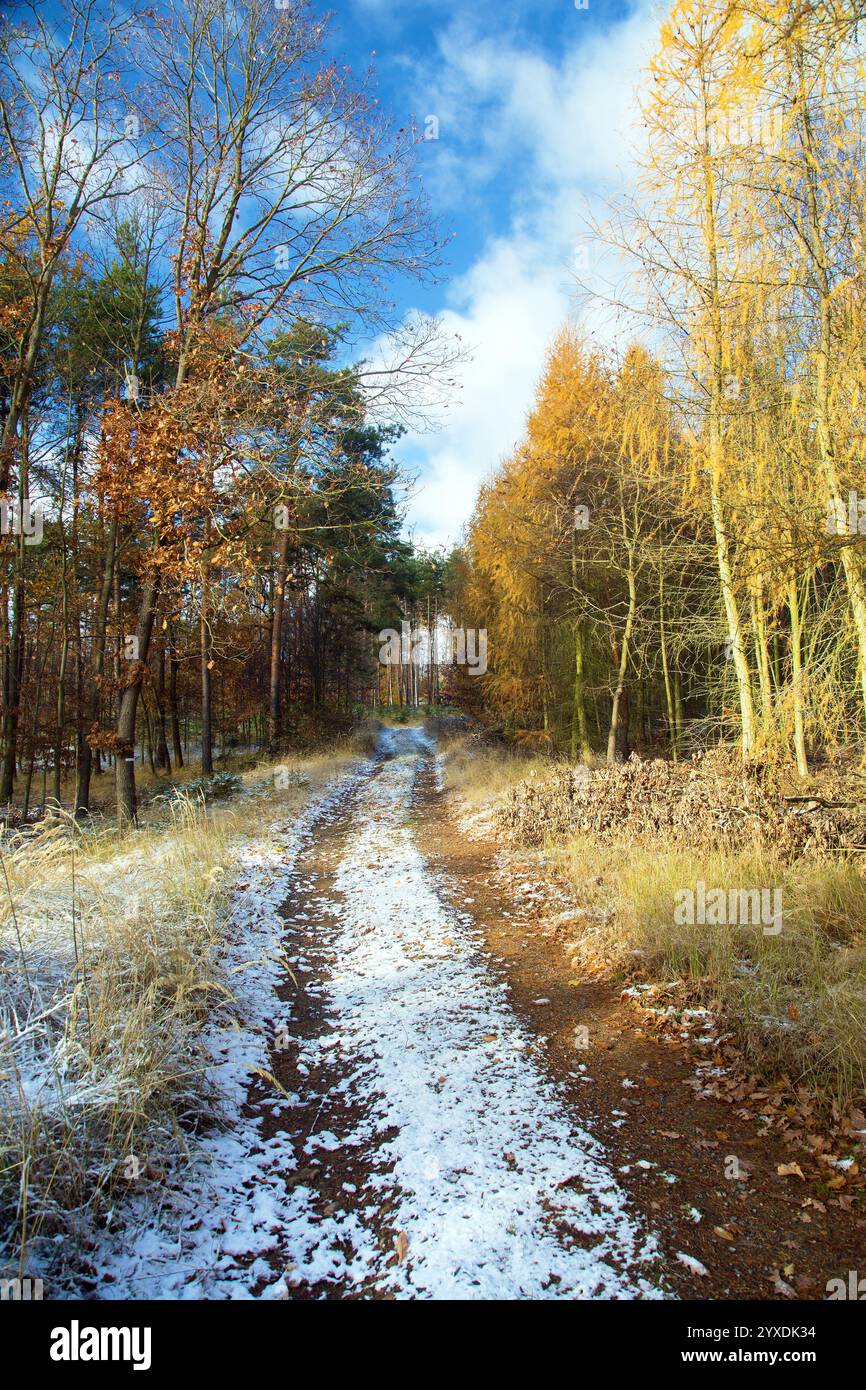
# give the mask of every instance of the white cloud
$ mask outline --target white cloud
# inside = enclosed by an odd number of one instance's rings
[[[561,268],[546,262],[540,242],[515,238],[496,241],[454,289],[464,310],[449,309],[441,315],[446,332],[460,334],[473,356],[462,369],[462,396],[450,413],[445,427],[435,435],[409,441],[413,453],[422,459],[422,485],[413,499],[409,515],[419,538],[432,545],[455,540],[471,512],[479,482],[520,437],[534,382],[541,372],[545,351],[568,307]]]
[[[510,227],[487,241],[475,263],[450,289],[442,326],[461,335],[474,357],[461,371],[462,392],[441,432],[408,440],[410,457],[423,476],[410,504],[409,520],[419,540],[432,544],[456,541],[470,513],[479,485],[519,437],[552,335],[575,308],[573,264],[582,206],[622,186],[637,133],[633,93],[657,30],[644,2],[627,21],[580,37],[583,12],[575,11],[575,41],[559,62],[491,39],[473,41],[464,23],[447,30],[440,42],[438,61],[419,83],[417,107],[440,115],[443,159],[431,159],[427,180],[439,203],[474,207],[488,195],[492,179],[508,177]],[[449,132],[454,134],[456,149],[448,150]]]

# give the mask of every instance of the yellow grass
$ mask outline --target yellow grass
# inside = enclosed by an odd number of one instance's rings
[[[458,794],[470,810],[499,806],[511,788],[531,775],[542,775],[550,766],[550,759],[529,754],[517,754],[511,749],[481,745],[473,735],[461,735],[445,742],[445,789]]]
[[[656,846],[602,846],[583,837],[573,837],[548,847],[549,862],[573,885],[582,904],[597,912],[574,952],[624,969],[638,966],[653,978],[685,980],[699,999],[720,1009],[750,1061],[764,1073],[786,1072],[846,1101],[866,1089],[866,882],[857,864],[802,860],[787,865],[771,853],[747,849],[737,854],[668,851]],[[781,932],[771,935],[759,924],[676,924],[677,893],[700,882],[725,889],[779,888],[782,907]]]
[[[213,1007],[231,1005],[230,985],[221,968],[220,948],[227,922],[227,882],[242,839],[264,832],[272,821],[291,822],[308,796],[358,757],[348,742],[339,751],[280,760],[292,784],[284,789],[275,783],[273,766],[260,765],[243,773],[246,795],[209,806],[191,797],[151,803],[137,829],[122,834],[100,817],[78,829],[62,813],[37,828],[3,836],[0,884],[0,1202],[3,1209],[0,1273],[24,1274],[33,1244],[85,1221],[109,1201],[129,1155],[146,1151],[151,1161],[171,1161],[184,1151],[190,1118],[209,1105],[197,1039]]]
[[[746,845],[737,853],[672,850],[656,843],[602,843],[587,836],[571,836],[545,845],[544,860],[573,887],[577,900],[588,912],[575,932],[574,963],[622,972],[638,969],[652,980],[682,980],[696,1000],[716,1006],[752,1065],[767,1077],[786,1073],[845,1103],[866,1089],[866,864],[862,855],[836,861],[807,859],[786,863],[771,851]],[[509,789],[528,775],[542,777],[550,762],[479,746],[464,738],[449,748],[446,758],[446,784],[474,812],[500,805]],[[764,888],[781,892],[782,931],[765,935],[762,924],[676,925],[677,893],[700,882],[727,890]]]

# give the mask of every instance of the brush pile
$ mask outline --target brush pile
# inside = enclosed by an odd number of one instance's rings
[[[658,759],[645,762],[634,754],[627,763],[594,769],[581,765],[556,765],[547,773],[535,773],[510,791],[499,816],[500,827],[512,843],[533,846],[564,835],[589,834],[606,841],[663,840],[668,845],[723,849],[741,847],[744,841],[773,847],[789,862],[804,855],[866,849],[866,807],[861,776],[824,786],[814,795],[785,796],[776,779],[760,767],[745,769],[724,753],[712,751],[678,764]]]

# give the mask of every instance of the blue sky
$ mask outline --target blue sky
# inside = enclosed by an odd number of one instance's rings
[[[434,209],[456,233],[449,249],[447,279],[430,291],[402,288],[405,305],[441,315],[446,330],[460,332],[473,357],[461,370],[462,390],[439,430],[406,438],[400,456],[419,477],[409,501],[408,524],[419,541],[434,544],[456,541],[470,513],[479,484],[518,438],[551,337],[568,316],[577,314],[574,264],[585,200],[598,211],[604,198],[630,182],[629,154],[639,138],[633,92],[658,31],[659,10],[647,0],[589,0],[588,9],[577,9],[573,0],[401,0],[343,0],[334,14],[329,48],[359,71],[373,58],[382,105],[398,119],[423,127],[428,115],[438,118],[439,136],[419,146],[419,166]]]
[[[662,12],[655,0],[591,0],[580,10],[573,0],[352,0],[331,0],[331,22],[324,53],[362,75],[372,62],[378,99],[396,121],[422,129],[430,116],[438,121],[438,137],[418,145],[418,165],[434,211],[452,233],[443,281],[430,289],[407,284],[393,286],[400,309],[437,314],[446,334],[459,334],[471,358],[459,368],[460,389],[438,430],[406,435],[397,455],[417,481],[407,498],[407,527],[420,543],[449,545],[459,540],[481,483],[519,438],[552,337],[569,316],[579,317],[575,264],[586,207],[601,214],[605,198],[634,183],[629,154],[641,140],[634,90],[656,42]],[[593,247],[589,281],[617,279],[604,253]],[[588,329],[609,338],[612,326],[597,313],[587,319]],[[65,13],[56,0],[48,0],[47,12]],[[328,10],[328,0],[312,0],[319,13]]]

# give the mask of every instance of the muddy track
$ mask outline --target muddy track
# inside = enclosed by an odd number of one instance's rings
[[[586,1299],[822,1297],[828,1280],[860,1267],[864,1233],[863,1216],[777,1171],[791,1155],[738,1110],[694,1093],[694,1060],[649,1036],[613,981],[574,979],[559,918],[575,919],[564,886],[551,882],[539,855],[503,857],[497,842],[468,836],[440,785],[436,750],[419,730],[386,730],[379,755],[314,796],[297,818],[276,818],[240,850],[224,964],[235,995],[230,1009],[215,1010],[198,1050],[214,1085],[214,1121],[174,1173],[144,1173],[80,1268],[79,1294],[104,1298],[461,1299]],[[728,1180],[729,1156],[737,1156],[741,1176]]]
[[[276,1028],[272,1051],[272,1072],[293,1101],[290,1113],[264,1117],[262,1128],[266,1138],[280,1137],[286,1144],[286,1184],[302,1198],[313,1239],[305,1244],[302,1273],[293,1256],[298,1253],[292,1242],[281,1242],[272,1268],[285,1279],[288,1296],[296,1299],[362,1297],[376,1292],[366,1270],[353,1279],[353,1232],[349,1210],[366,1211],[384,1262],[397,1257],[388,1223],[390,1165],[380,1160],[379,1147],[392,1136],[387,1132],[368,1132],[366,1143],[358,1140],[367,1117],[367,1108],[346,1096],[344,1061],[339,1027],[328,1006],[327,991],[335,963],[335,917],[341,898],[335,887],[335,874],[345,855],[355,821],[360,789],[353,786],[337,807],[318,822],[315,836],[299,857],[281,915],[286,923],[284,946],[288,967],[277,996],[286,1004],[286,1024]],[[334,1221],[346,1227],[343,1236],[316,1243],[315,1230]],[[377,764],[364,788],[374,784],[383,764]],[[311,1262],[308,1257],[314,1249],[318,1258]]]
[[[285,1175],[298,1219],[278,1239],[270,1261],[289,1298],[418,1297],[653,1297],[661,1292],[661,1273],[649,1232],[633,1215],[599,1145],[545,1070],[543,1052],[510,1007],[507,987],[490,969],[471,913],[457,908],[417,845],[427,821],[432,752],[419,730],[388,732],[379,766],[323,817],[295,863],[285,907],[287,973],[281,992],[287,1016],[276,1023],[271,1065],[288,1103],[264,1119],[264,1136],[285,1146]]]

